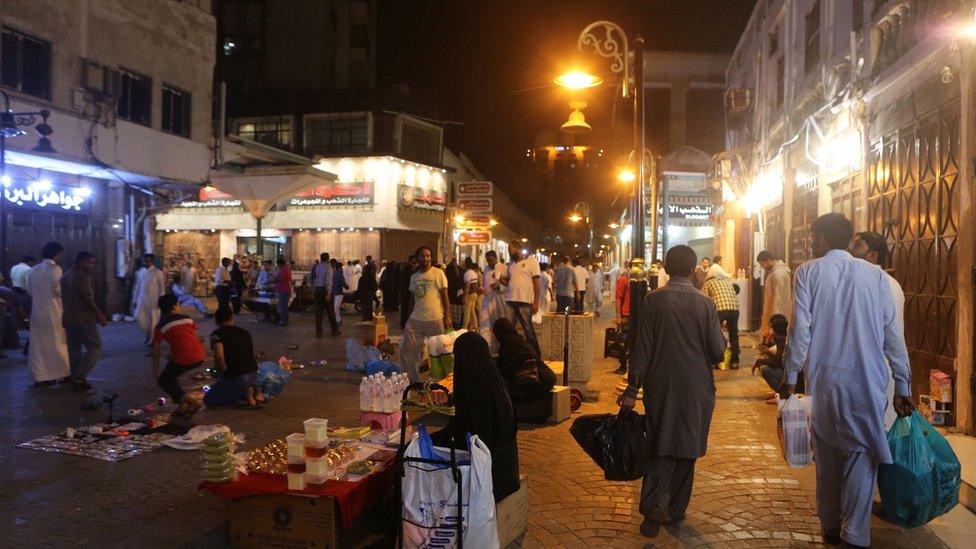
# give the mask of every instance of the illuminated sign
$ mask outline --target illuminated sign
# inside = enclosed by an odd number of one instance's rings
[[[469,213],[484,214],[491,214],[493,210],[493,198],[465,198],[457,200],[457,207],[459,211],[466,215]]]
[[[712,205],[687,205],[669,204],[669,218],[674,219],[701,220],[708,220],[712,212]],[[663,213],[663,207],[658,208],[659,215]]]
[[[487,231],[464,231],[459,233],[458,238],[458,243],[462,245],[472,245],[489,244],[491,241],[491,232]]]
[[[39,181],[28,184],[25,188],[6,184],[3,189],[4,199],[15,205],[38,208],[57,208],[68,211],[80,212],[91,193],[90,189],[81,187],[69,189],[67,193],[63,190],[53,190],[48,182]]]
[[[443,212],[446,208],[447,197],[445,192],[434,190],[400,185],[398,194],[400,207],[406,209]]]
[[[238,209],[243,208],[242,201],[211,186],[205,186],[199,192],[198,197],[199,201],[187,201],[176,203],[177,207],[190,209],[205,208]]]
[[[486,228],[491,226],[492,216],[485,214],[473,214],[466,216],[460,216],[460,218],[456,218],[456,224],[458,227],[469,228]]]
[[[374,204],[374,183],[369,181],[357,182],[332,183],[318,186],[301,192],[288,199],[285,204],[287,208],[310,208],[340,206],[365,206]]]
[[[458,198],[463,198],[477,196],[491,196],[493,193],[493,184],[489,181],[465,181],[465,182],[456,182],[456,194]]]

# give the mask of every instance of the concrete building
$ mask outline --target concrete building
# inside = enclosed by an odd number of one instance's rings
[[[86,250],[98,256],[96,297],[109,312],[122,312],[125,302],[125,283],[133,258],[154,248],[150,217],[157,202],[179,194],[206,181],[212,157],[212,81],[216,24],[208,2],[93,0],[4,0],[0,5],[0,88],[9,98],[13,112],[47,112],[46,117],[38,114],[24,130],[44,121],[52,130],[49,146],[39,146],[33,134],[6,138],[2,217],[5,246],[1,259],[5,270],[25,254],[37,256],[47,240],[59,240],[66,248],[62,266],[69,266],[78,252]]]
[[[809,224],[818,216],[831,211],[847,214],[858,230],[873,230],[887,237],[892,255],[890,270],[905,290],[906,338],[911,356],[915,394],[928,394],[929,369],[942,369],[954,379],[953,422],[970,433],[973,429],[973,297],[974,235],[970,218],[973,195],[973,114],[976,110],[973,93],[974,51],[973,1],[920,0],[905,2],[874,0],[831,2],[823,0],[775,0],[758,3],[728,67],[726,104],[729,123],[727,149],[717,160],[715,186],[721,188],[724,203],[715,221],[725,232],[716,245],[741,268],[752,268],[755,253],[764,247],[783,257],[794,268],[811,257]]]

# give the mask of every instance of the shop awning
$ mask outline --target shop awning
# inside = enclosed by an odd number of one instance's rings
[[[337,176],[311,165],[292,165],[290,166],[249,166],[236,169],[215,171],[211,173],[211,184],[220,190],[242,201],[247,209],[254,218],[261,219],[265,217],[275,203],[302,190],[327,182],[337,181]]]

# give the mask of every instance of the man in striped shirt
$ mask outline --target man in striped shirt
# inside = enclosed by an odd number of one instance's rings
[[[165,294],[156,301],[162,315],[153,333],[152,374],[159,386],[169,394],[173,402],[178,404],[177,415],[190,415],[203,406],[184,392],[179,382],[179,376],[200,366],[205,359],[205,351],[197,333],[194,321],[189,316],[173,313],[179,301],[174,294]],[[163,341],[170,346],[170,354],[167,364],[160,375],[159,365]]]
[[[739,306],[737,293],[730,280],[722,271],[712,270],[702,287],[702,293],[712,299],[716,306],[720,322],[725,323],[731,348],[731,368],[736,370],[739,366],[739,358],[740,350],[738,338],[738,330]]]

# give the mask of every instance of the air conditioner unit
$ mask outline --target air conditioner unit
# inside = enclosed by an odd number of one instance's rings
[[[121,74],[117,71],[98,63],[86,59],[82,59],[82,64],[81,87],[99,97],[115,99],[119,96],[121,79]]]
[[[749,88],[730,89],[727,95],[729,111],[732,113],[741,113],[747,111],[751,108],[751,89]]]

